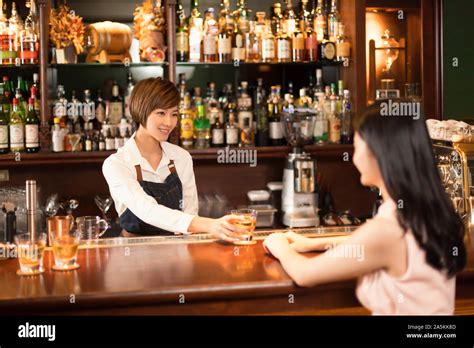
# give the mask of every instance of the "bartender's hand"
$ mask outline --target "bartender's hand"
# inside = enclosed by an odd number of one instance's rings
[[[274,256],[275,258],[279,259],[282,254],[292,248],[291,247],[289,241],[285,234],[281,233],[272,233],[264,240],[263,245],[264,249],[270,254]]]
[[[216,219],[201,217],[197,216],[192,220],[190,225],[188,229],[190,233],[208,233],[212,234],[216,238],[224,240],[228,242],[233,242],[240,239],[242,240],[246,238],[240,235],[245,232],[245,230],[236,226],[232,224],[232,220],[243,219],[243,217],[239,216],[231,215],[227,215],[220,218]]]

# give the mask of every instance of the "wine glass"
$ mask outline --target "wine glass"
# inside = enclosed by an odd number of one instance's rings
[[[113,203],[112,197],[108,196],[105,198],[101,198],[100,196],[96,195],[94,199],[97,206],[100,210],[102,212],[103,220],[104,218],[107,222],[107,217],[106,215]]]

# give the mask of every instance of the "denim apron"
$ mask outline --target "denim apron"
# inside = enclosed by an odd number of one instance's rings
[[[183,197],[182,184],[178,176],[173,160],[170,160],[168,167],[170,171],[170,175],[166,178],[164,183],[157,183],[143,180],[140,164],[135,166],[138,181],[140,185],[147,194],[155,198],[158,204],[165,206],[171,209],[182,210],[182,203]],[[166,235],[174,235],[174,233],[167,231],[151,225],[141,220],[128,209],[120,216],[120,226],[126,231],[131,234],[141,236]]]

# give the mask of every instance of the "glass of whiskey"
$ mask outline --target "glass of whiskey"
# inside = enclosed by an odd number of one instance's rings
[[[230,222],[239,229],[238,235],[240,235],[241,239],[236,239],[232,244],[239,245],[249,245],[256,244],[256,242],[253,238],[255,227],[256,227],[257,211],[253,209],[239,209],[235,210],[231,210],[231,214],[237,217]]]
[[[15,236],[15,241],[17,248],[17,255],[19,262],[20,268],[17,272],[18,275],[36,275],[44,272],[43,263],[43,256],[46,245],[47,237],[46,233],[40,233],[32,238],[30,233],[24,233]]]

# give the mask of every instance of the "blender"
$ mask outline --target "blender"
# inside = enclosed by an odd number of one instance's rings
[[[283,177],[282,203],[283,225],[290,227],[304,227],[319,226],[319,217],[317,211],[316,160],[312,159],[310,155],[304,152],[303,146],[311,143],[316,115],[311,110],[303,109],[299,112],[297,108],[292,112],[285,112],[280,115],[283,129],[284,136],[291,147],[291,152],[287,155]]]

